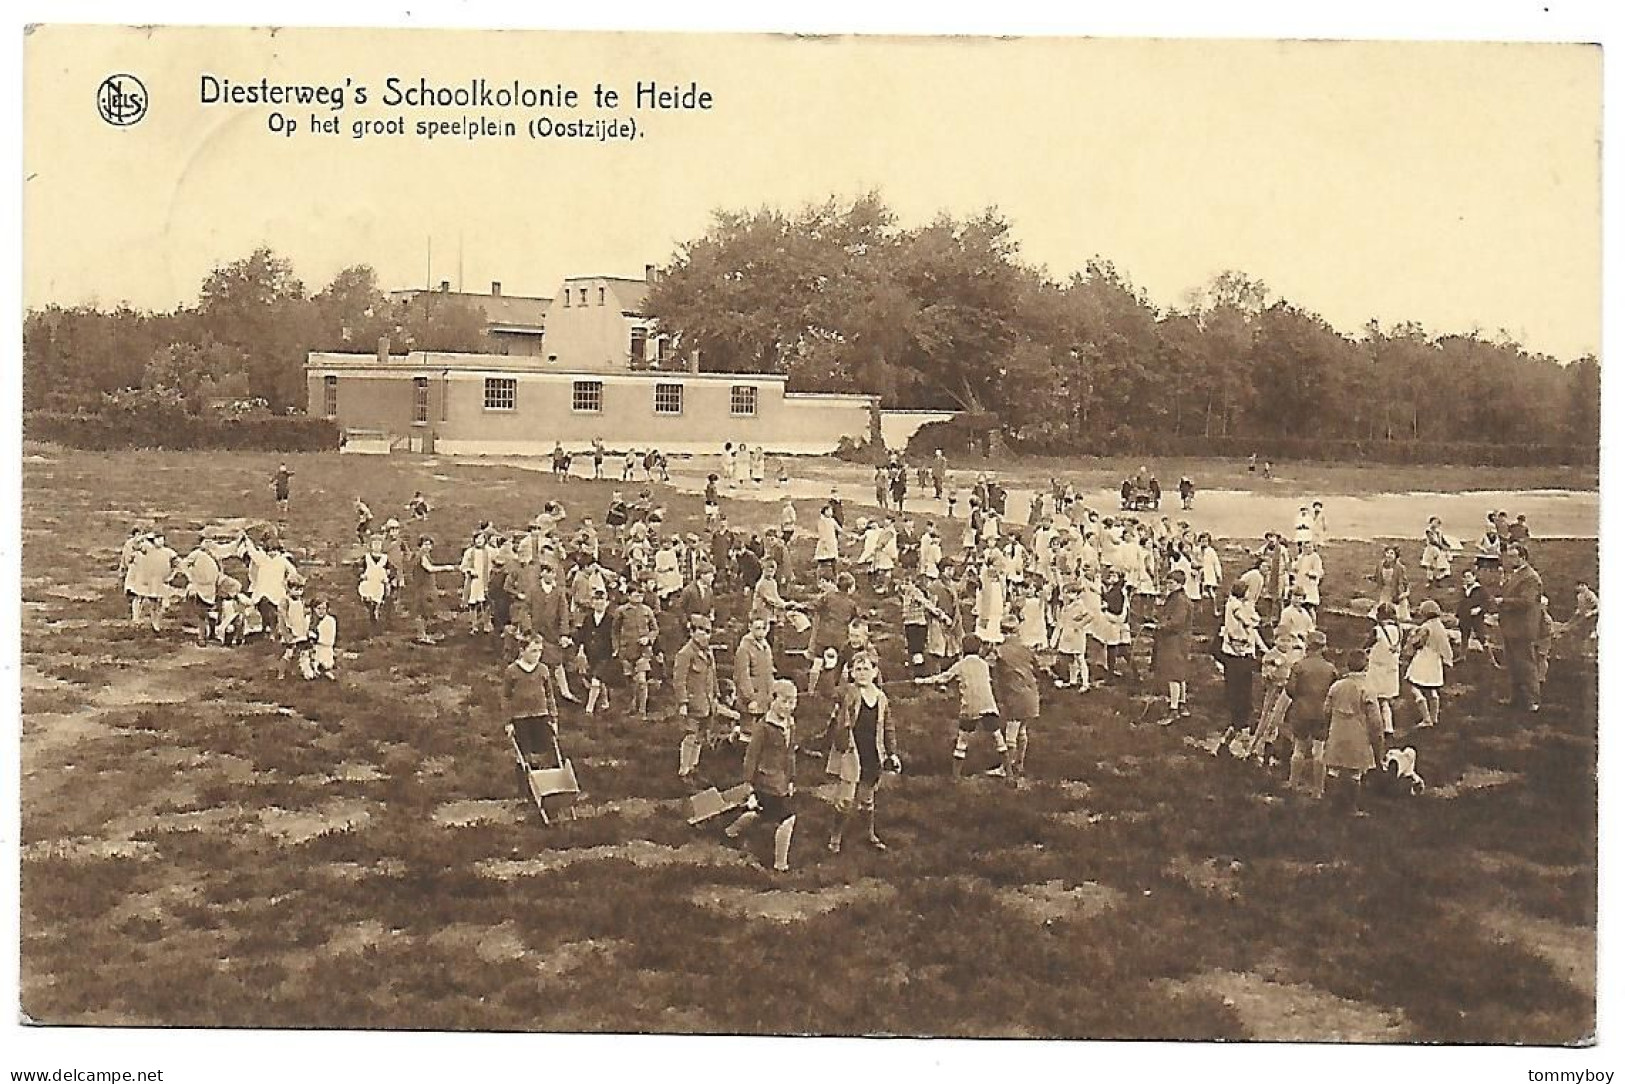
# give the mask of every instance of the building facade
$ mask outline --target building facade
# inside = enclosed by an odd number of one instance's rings
[[[868,395],[790,393],[779,374],[702,374],[697,353],[681,353],[643,309],[657,270],[648,264],[644,277],[574,276],[563,280],[552,298],[505,296],[496,281],[487,295],[452,291],[447,281],[437,290],[405,290],[390,295],[410,305],[470,304],[484,314],[489,351],[475,354],[418,351],[396,356],[381,342],[378,354],[314,353],[306,361],[308,412],[335,419],[346,432],[349,450],[385,451],[402,448],[456,455],[546,455],[557,442],[572,450],[586,449],[595,438],[616,449],[655,447],[674,454],[713,453],[729,442],[765,447],[779,454],[827,454],[844,439],[867,440],[874,404]],[[882,411],[881,432],[887,447],[901,448],[921,425],[952,416],[949,412]]]
[[[655,322],[642,314],[653,268],[643,280],[606,276],[583,276],[566,279],[558,289],[549,307],[545,355],[550,361],[572,370],[605,371],[634,371],[662,368],[685,368],[686,364],[671,355],[668,338],[659,334]]]
[[[779,375],[639,371],[564,367],[538,357],[418,352],[406,355],[310,354],[306,367],[309,413],[334,418],[358,448],[419,450],[454,455],[546,455],[559,442],[572,451],[586,449],[596,437],[613,449],[655,447],[673,454],[715,453],[725,442],[744,443],[782,454],[824,454],[837,449],[843,437],[861,440],[869,433],[872,398],[862,395],[790,393]],[[919,425],[952,415],[939,412],[882,412],[882,426],[888,445],[901,446]]]
[[[648,289],[655,277],[655,268],[649,264],[642,279],[617,276],[575,276],[564,280],[551,298],[503,295],[501,282],[492,282],[489,293],[453,291],[449,281],[442,281],[438,290],[412,289],[393,291],[390,297],[429,314],[435,305],[452,303],[469,305],[484,316],[489,353],[505,356],[533,356],[570,370],[612,371],[682,369],[691,367],[691,358],[675,356],[670,340],[643,311]]]

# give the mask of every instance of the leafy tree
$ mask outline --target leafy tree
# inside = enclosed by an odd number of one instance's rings
[[[160,347],[149,358],[141,379],[141,388],[168,391],[177,394],[192,413],[199,412],[208,393],[230,377],[235,377],[246,393],[247,385],[242,354],[208,337],[200,344],[180,342]]]
[[[267,400],[276,409],[302,403],[305,395],[302,368],[314,337],[316,323],[303,283],[295,276],[291,263],[262,245],[249,256],[215,269],[203,282],[198,308],[199,319],[219,342],[241,354],[252,393]]]
[[[426,291],[407,301],[389,303],[389,328],[376,327],[374,335],[361,346],[350,346],[343,349],[375,349],[377,336],[390,335],[392,350],[418,350],[479,353],[487,350],[484,313],[467,299],[458,296]]]
[[[1073,423],[1080,436],[1088,425],[1108,433],[1156,425],[1167,409],[1166,373],[1157,366],[1156,337],[1157,312],[1139,289],[1109,261],[1097,258],[1089,260],[1083,273],[1074,274],[1063,294],[1068,340],[1067,365],[1076,406]]]
[[[1601,376],[1600,365],[1595,355],[1587,354],[1573,362],[1567,368],[1568,383],[1563,424],[1567,440],[1579,445],[1597,445],[1600,439]]]
[[[1565,365],[1525,349],[1508,335],[1442,334],[1410,321],[1384,329],[1372,320],[1356,342],[1240,270],[1225,270],[1164,313],[1109,260],[1098,256],[1060,283],[1022,260],[1011,225],[995,208],[905,229],[877,192],[784,210],[717,210],[705,234],[681,246],[645,304],[682,354],[698,348],[706,370],[783,372],[796,390],[863,392],[888,405],[955,408],[1014,437],[1076,447],[1109,447],[1162,433],[1219,440],[1275,438],[1595,445],[1600,435],[1601,366],[1591,354]],[[349,266],[311,295],[286,259],[263,247],[209,273],[195,304],[160,313],[87,305],[49,306],[24,314],[23,407],[135,412],[159,429],[210,396],[262,397],[277,409],[304,404],[304,363],[311,350],[372,351],[386,335],[397,349],[488,351],[483,310],[463,298],[424,292],[407,304],[388,297],[367,265]]]
[[[1258,316],[1253,348],[1251,380],[1254,388],[1255,427],[1293,436],[1328,435],[1343,436],[1343,421],[1352,405],[1343,397],[1360,392],[1345,385],[1341,376],[1353,362],[1355,347],[1320,318],[1279,300]]]
[[[398,341],[403,331],[404,310],[379,288],[375,271],[365,264],[342,269],[332,281],[311,299],[314,312],[312,350],[367,352],[374,350],[379,338],[392,337]]]
[[[1202,435],[1206,436],[1229,436],[1250,407],[1254,396],[1251,371],[1255,329],[1270,295],[1263,283],[1236,271],[1226,271],[1215,277],[1197,296],[1192,314],[1201,328],[1206,349]]]

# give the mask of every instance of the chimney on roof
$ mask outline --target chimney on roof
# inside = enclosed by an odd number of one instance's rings
[[[450,280],[442,280],[439,286],[439,292],[445,293],[450,291]]]
[[[491,283],[491,287],[490,292],[493,297],[498,297],[502,296],[501,282],[494,279]]]
[[[381,336],[378,341],[377,346],[377,360],[379,364],[386,364],[390,361],[391,345],[391,339],[387,336]]]
[[[652,285],[658,281],[658,271],[656,265],[652,264],[645,264],[645,276],[647,284]]]
[[[700,371],[700,351],[696,349],[690,352],[688,363],[688,372],[692,374],[698,374]]]

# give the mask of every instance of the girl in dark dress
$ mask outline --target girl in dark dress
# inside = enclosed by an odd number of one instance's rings
[[[856,821],[862,820],[868,845],[878,850],[887,849],[875,831],[875,797],[883,770],[898,770],[896,739],[886,694],[878,685],[878,670],[871,655],[855,655],[849,667],[850,684],[843,690],[831,748],[830,772],[838,777],[837,817],[828,842],[830,852],[839,853],[847,829]]]

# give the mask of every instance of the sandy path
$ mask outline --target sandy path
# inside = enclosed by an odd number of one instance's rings
[[[1389,493],[1360,496],[1330,496],[1322,498],[1332,538],[1359,540],[1394,537],[1421,538],[1429,515],[1441,516],[1446,533],[1469,547],[1478,539],[1486,513],[1494,509],[1526,515],[1536,538],[1595,538],[1598,534],[1599,499],[1596,491],[1522,491],[1476,491],[1453,493]],[[1165,493],[1160,515],[1187,520],[1198,530],[1230,538],[1257,537],[1272,529],[1290,535],[1300,505],[1316,499],[1314,494],[1284,493],[1278,495],[1236,490],[1199,491],[1193,511],[1181,512],[1177,494]],[[725,490],[726,498],[780,501],[786,494],[798,499],[821,499],[835,491],[849,506],[876,508],[871,474],[861,468],[820,464],[818,479],[792,479],[787,490],[771,483],[762,487]],[[684,492],[703,492],[705,472],[686,465],[672,473],[672,485]],[[1102,489],[1083,492],[1085,503],[1106,515],[1118,511],[1118,494]],[[1006,509],[1015,522],[1024,523],[1034,490],[1011,489]],[[946,505],[912,489],[907,510],[946,515]],[[966,516],[966,490],[956,509],[957,516]]]
[[[1174,521],[1188,520],[1196,530],[1227,538],[1257,538],[1270,529],[1291,535],[1298,507],[1317,499],[1323,500],[1331,538],[1364,541],[1380,538],[1421,538],[1429,516],[1442,518],[1445,532],[1469,550],[1480,536],[1486,513],[1496,509],[1526,515],[1535,538],[1598,538],[1599,496],[1597,491],[1545,490],[1478,490],[1443,493],[1410,492],[1320,496],[1288,490],[1273,495],[1243,490],[1200,490],[1193,511],[1182,512],[1176,492],[1166,491],[1160,512]],[[834,460],[819,460],[783,488],[775,482],[723,489],[724,499],[778,501],[787,496],[800,500],[820,500],[834,493],[850,508],[876,509],[871,469]],[[720,458],[694,457],[672,465],[671,485],[682,493],[703,493],[708,472],[720,472]],[[543,458],[468,457],[449,462],[506,466],[546,473],[552,468]],[[947,505],[912,485],[905,509],[917,513],[947,515]],[[1119,511],[1119,498],[1114,489],[1081,490],[1086,505],[1108,515]],[[1010,489],[1006,508],[1012,521],[1024,524],[1034,490]],[[964,518],[972,474],[957,471],[951,482],[961,487],[955,517]],[[629,493],[648,484],[640,479],[624,484]],[[606,479],[618,480],[618,474],[606,470]],[[572,476],[583,475],[579,461]]]

